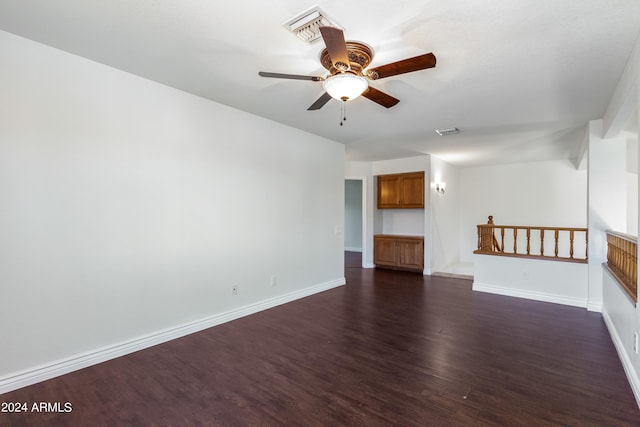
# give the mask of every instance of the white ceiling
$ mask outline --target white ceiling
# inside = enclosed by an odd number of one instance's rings
[[[345,144],[348,160],[378,160],[430,153],[459,166],[577,157],[587,120],[601,118],[640,31],[640,0],[433,0],[361,1],[239,0],[222,2],[211,0],[0,0],[0,29],[262,116]],[[319,111],[305,110],[324,92],[319,82],[259,78],[258,70],[313,75],[327,74],[317,59],[324,43],[305,44],[280,25],[316,3],[345,30],[346,39],[363,41],[376,49],[372,67],[433,51],[438,61],[436,68],[375,81],[372,85],[402,101],[388,110],[362,97],[348,103],[346,126],[340,126],[340,103],[332,100]],[[460,135],[439,138],[433,129],[455,126],[461,129]]]

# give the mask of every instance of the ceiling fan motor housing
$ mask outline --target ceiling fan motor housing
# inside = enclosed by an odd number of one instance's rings
[[[363,71],[371,62],[374,56],[373,49],[361,42],[349,41],[346,42],[349,61],[350,72],[354,73],[356,75],[361,76],[363,75]],[[331,75],[333,75],[344,72],[346,70],[341,70],[335,67],[330,57],[327,49],[325,47],[320,54],[320,60],[324,68],[328,70]]]

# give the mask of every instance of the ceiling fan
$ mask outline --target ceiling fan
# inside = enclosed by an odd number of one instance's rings
[[[322,64],[330,73],[326,77],[276,73],[259,71],[258,75],[265,77],[301,80],[322,81],[325,92],[307,110],[317,110],[321,108],[332,98],[345,102],[352,100],[361,95],[370,100],[386,108],[392,107],[398,103],[398,99],[370,86],[368,82],[388,77],[435,67],[437,58],[431,53],[420,55],[366,70],[374,55],[373,49],[364,43],[353,41],[345,41],[344,34],[341,29],[327,26],[323,26],[319,28],[326,47],[320,54],[320,60]]]

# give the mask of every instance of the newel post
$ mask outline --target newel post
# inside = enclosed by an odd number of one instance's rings
[[[487,225],[478,225],[478,250],[482,252],[493,252],[493,239],[494,233],[493,220],[493,216],[489,214]]]

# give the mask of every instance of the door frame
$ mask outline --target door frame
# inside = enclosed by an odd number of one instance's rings
[[[367,243],[368,239],[367,238],[367,196],[367,178],[363,176],[345,176],[344,181],[350,180],[362,182],[361,197],[362,195],[362,207],[361,211],[362,217],[361,221],[362,223],[362,267],[367,268],[366,260],[368,259],[369,249]]]

